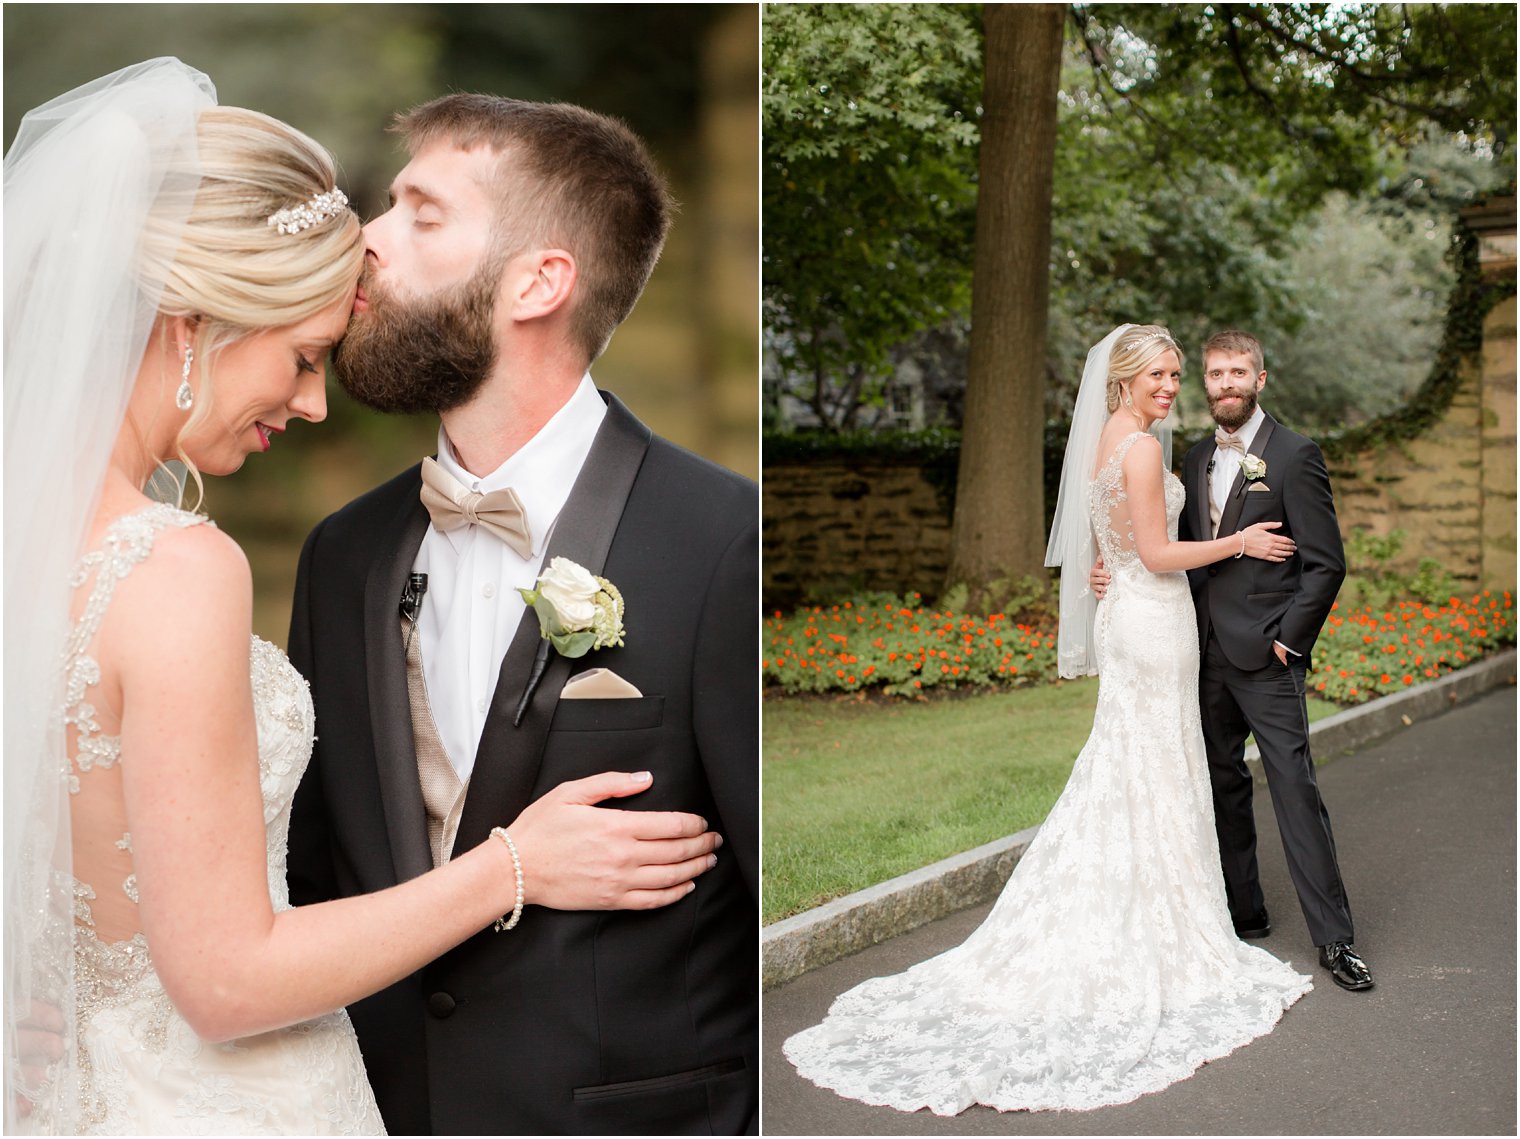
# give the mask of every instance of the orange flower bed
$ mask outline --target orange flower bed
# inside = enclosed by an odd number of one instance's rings
[[[927,608],[917,593],[901,598],[879,596],[803,608],[786,617],[778,610],[765,620],[762,638],[762,671],[765,681],[790,693],[851,691],[874,686],[892,694],[913,695],[931,687],[952,688],[964,685],[1017,686],[1055,678],[1056,630],[1013,623],[1005,614],[970,616]]]
[[[1056,633],[1054,624],[1032,626],[1013,622],[1004,614],[976,616],[932,609],[915,593],[903,598],[878,595],[799,609],[787,616],[778,610],[765,620],[762,638],[762,674],[765,682],[789,693],[851,692],[869,688],[910,697],[932,688],[1013,687],[1056,679]],[[1334,606],[1316,646],[1308,683],[1311,693],[1340,704],[1355,704],[1444,675],[1496,650],[1516,643],[1512,593],[1486,590],[1465,599],[1453,595],[1443,604],[1409,601],[1350,609]]]
[[[1355,704],[1437,678],[1516,642],[1512,592],[1485,590],[1466,599],[1453,595],[1440,605],[1417,601],[1400,601],[1385,607],[1363,606],[1353,610],[1334,605],[1314,649],[1313,671],[1308,676],[1309,692],[1338,703]]]

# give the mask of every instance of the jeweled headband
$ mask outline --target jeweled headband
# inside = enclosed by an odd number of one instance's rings
[[[274,227],[282,234],[294,234],[337,216],[348,206],[349,200],[341,190],[335,188],[330,191],[314,194],[309,201],[298,206],[279,210],[267,217],[267,225]]]
[[[1149,334],[1121,342],[1118,347],[1120,351],[1130,351],[1140,348],[1149,343],[1156,340],[1164,340],[1175,346],[1175,342],[1168,332],[1163,331]]]

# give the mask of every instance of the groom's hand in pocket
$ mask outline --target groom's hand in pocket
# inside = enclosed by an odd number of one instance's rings
[[[508,827],[522,862],[524,902],[564,910],[651,909],[674,903],[694,889],[694,879],[716,864],[715,850],[723,841],[700,816],[681,812],[623,811],[596,807],[602,800],[638,794],[653,785],[648,771],[634,774],[610,772],[560,784],[526,808]]]

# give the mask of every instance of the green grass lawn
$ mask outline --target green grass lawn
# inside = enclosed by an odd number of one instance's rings
[[[763,920],[768,923],[1041,822],[1062,790],[1077,754],[1090,733],[1098,686],[1095,678],[989,694],[912,703],[870,703],[822,698],[767,698],[764,705]],[[1310,700],[1311,721],[1336,712],[1336,705]]]

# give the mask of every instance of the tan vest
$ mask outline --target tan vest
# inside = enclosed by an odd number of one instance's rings
[[[427,814],[429,847],[435,869],[451,858],[469,782],[461,781],[450,760],[439,734],[431,711],[422,664],[420,641],[404,617],[401,624],[402,641],[407,645],[406,658],[408,695],[420,786]]]

